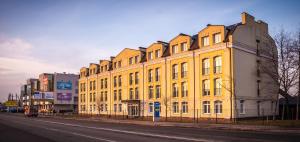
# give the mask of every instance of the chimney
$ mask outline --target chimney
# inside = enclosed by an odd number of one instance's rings
[[[242,24],[246,24],[253,23],[255,22],[254,18],[255,19],[253,16],[245,12],[244,12],[241,14],[242,18]]]

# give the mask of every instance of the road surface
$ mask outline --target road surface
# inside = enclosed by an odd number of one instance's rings
[[[247,131],[219,130],[196,128],[167,127],[159,126],[148,126],[129,124],[123,124],[100,122],[67,119],[49,118],[25,118],[24,116],[20,115],[5,113],[0,113],[0,142],[10,142],[19,141],[34,142],[94,142],[98,141],[107,142],[161,142],[167,141],[178,142],[191,141],[195,142],[232,141],[237,141],[249,142],[251,141],[258,142],[297,141],[300,139],[300,135],[296,134],[284,133],[253,132]]]

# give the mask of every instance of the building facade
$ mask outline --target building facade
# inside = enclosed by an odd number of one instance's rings
[[[37,108],[39,112],[78,112],[78,80],[79,76],[75,74],[57,73],[43,73],[39,75],[39,79],[28,79],[27,84],[22,86],[21,89],[22,98],[23,102],[23,106],[33,106]]]
[[[274,114],[276,105],[278,87],[275,81],[261,71],[262,66],[270,65],[271,59],[269,52],[277,53],[276,47],[274,41],[268,33],[268,25],[261,20],[255,21],[254,17],[246,13],[241,14],[242,21],[238,23],[228,26],[220,25],[209,25],[194,35],[179,34],[168,42],[158,41],[146,48],[132,49],[126,48],[117,55],[107,60],[102,60],[98,63],[92,63],[87,67],[80,68],[79,91],[79,113],[86,114],[121,115],[125,115],[130,117],[153,116],[154,106],[155,101],[160,103],[160,117],[167,117],[206,118],[213,118],[217,117],[226,119],[265,116]]]

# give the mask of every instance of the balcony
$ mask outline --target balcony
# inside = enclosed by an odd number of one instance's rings
[[[214,69],[214,73],[216,74],[220,74],[222,71],[221,66],[215,66]]]

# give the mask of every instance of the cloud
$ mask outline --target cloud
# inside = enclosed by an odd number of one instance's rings
[[[0,57],[7,57],[20,58],[28,56],[30,54],[31,50],[34,47],[29,43],[27,42],[22,39],[18,38],[8,38],[0,37]]]
[[[79,70],[67,67],[62,63],[58,63],[60,64],[49,62],[45,62],[39,58],[31,54],[33,54],[32,50],[34,50],[34,46],[30,43],[20,38],[6,38],[0,37],[0,101],[4,101],[8,97],[6,97],[8,93],[12,92],[13,93],[18,93],[19,95],[21,85],[26,82],[26,78],[37,78],[39,74],[44,73],[64,72],[71,73],[77,73]]]

